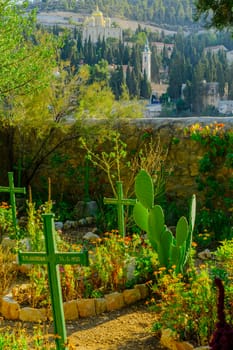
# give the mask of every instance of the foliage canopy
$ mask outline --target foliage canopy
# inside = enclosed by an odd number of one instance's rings
[[[216,29],[231,28],[232,30],[233,22],[233,12],[232,1],[226,0],[198,0],[196,3],[196,7],[197,11],[196,15],[196,19],[198,19],[203,16],[204,16],[204,18],[207,22],[207,26],[214,27],[218,28]]]

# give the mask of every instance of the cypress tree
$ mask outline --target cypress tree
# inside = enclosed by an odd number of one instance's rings
[[[140,88],[140,96],[143,98],[148,99],[150,97],[151,93],[151,87],[149,82],[147,78],[146,72],[144,70],[143,78],[141,79]]]

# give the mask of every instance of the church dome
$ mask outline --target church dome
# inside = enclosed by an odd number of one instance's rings
[[[103,13],[99,10],[98,5],[96,11],[92,13],[92,15],[95,19],[96,25],[104,26],[105,25],[105,21],[103,15]]]

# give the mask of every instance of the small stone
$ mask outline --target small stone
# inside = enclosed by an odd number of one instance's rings
[[[86,217],[86,223],[89,225],[93,225],[95,222],[95,218],[91,216],[87,216],[89,217]]]
[[[124,307],[125,306],[123,297],[122,293],[117,292],[113,292],[115,293],[108,294],[104,296],[106,300],[107,310],[107,311],[111,311],[120,309]]]
[[[189,344],[191,343],[185,342],[175,342],[176,344],[176,350],[194,350],[194,349],[193,345]]]
[[[175,336],[171,329],[162,329],[162,332],[160,340],[161,345],[168,348],[170,350],[177,350],[176,346],[175,342],[176,344]]]
[[[203,260],[211,259],[212,255],[209,249],[205,249],[205,250],[199,253],[198,252],[198,257]]]
[[[166,347],[170,350],[194,350],[194,346],[187,342],[181,342],[176,340],[174,332],[170,329],[163,329],[160,341],[161,345],[165,346]]]
[[[78,312],[78,308],[77,301],[75,300],[71,300],[73,301],[68,301],[63,303],[64,313],[65,320],[73,320],[78,319],[79,314]]]
[[[106,300],[105,298],[96,298],[95,301],[95,305],[96,315],[102,314],[103,313],[107,311],[107,307]]]
[[[30,322],[43,322],[47,320],[46,313],[46,309],[37,309],[29,307],[24,307],[26,308],[22,308],[19,312],[19,318],[21,321]]]
[[[78,224],[81,226],[85,226],[87,223],[86,219],[84,218],[82,218],[78,220]]]
[[[64,230],[68,230],[77,228],[78,226],[78,222],[76,221],[67,220],[64,224],[63,227]]]
[[[77,302],[79,315],[80,317],[84,317],[95,316],[96,315],[95,306],[95,300],[93,299],[80,299]]]
[[[84,240],[91,241],[96,241],[101,238],[96,234],[92,232],[87,232],[83,237]]]
[[[146,299],[149,295],[149,290],[146,284],[138,284],[133,288],[139,289],[141,295],[141,299]]]
[[[20,307],[18,303],[13,299],[11,295],[7,295],[3,297],[2,296],[1,305],[1,314],[7,319],[11,320],[15,320],[19,319],[19,315]]]
[[[141,299],[141,295],[139,289],[135,288],[133,289],[128,289],[123,291],[123,298],[126,305],[129,305],[134,303]]]

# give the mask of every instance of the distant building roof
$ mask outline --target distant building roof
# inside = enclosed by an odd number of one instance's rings
[[[169,58],[170,57],[172,53],[174,48],[174,44],[170,43],[156,42],[151,42],[151,46],[157,47],[156,48],[158,53],[161,53],[164,49],[165,47],[167,50]]]
[[[205,48],[204,51],[205,53],[210,52],[214,54],[214,53],[218,53],[220,51],[226,51],[224,52],[228,51],[226,47],[223,45],[218,45],[216,46],[210,46]]]

